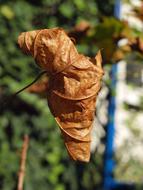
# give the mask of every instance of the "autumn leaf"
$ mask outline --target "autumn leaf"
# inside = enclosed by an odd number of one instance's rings
[[[90,59],[90,58],[78,53],[74,44],[68,36],[63,29],[57,28],[52,29],[47,29],[22,33],[19,37],[18,42],[22,50],[27,53],[32,55],[37,63],[42,69],[46,70],[50,80],[47,81],[47,94],[48,104],[51,111],[61,130],[65,143],[67,149],[70,156],[73,160],[77,160],[81,161],[88,162],[90,158],[90,149],[91,133],[92,125],[95,113],[95,108],[96,98],[99,91],[101,87],[101,80],[103,73],[101,62],[102,60],[100,52],[98,52],[94,59]]]

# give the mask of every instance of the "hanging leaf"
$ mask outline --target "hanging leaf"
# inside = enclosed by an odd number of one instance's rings
[[[101,65],[101,56],[100,51],[93,60],[78,53],[73,43],[64,31],[63,29],[56,28],[52,29],[48,29],[33,31],[20,34],[18,41],[21,49],[25,52],[32,55],[35,59],[36,63],[42,68],[46,70],[49,76],[49,81],[47,85],[48,87],[47,92],[47,96],[49,107],[57,122],[61,130],[65,143],[67,149],[70,156],[75,160],[83,161],[88,162],[90,157],[90,143],[91,139],[90,135],[93,121],[94,117],[95,107],[96,98],[101,86],[101,80],[103,73]]]

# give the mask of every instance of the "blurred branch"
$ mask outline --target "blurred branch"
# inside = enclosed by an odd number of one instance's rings
[[[18,183],[17,190],[23,190],[23,186],[25,173],[25,166],[27,154],[27,151],[29,143],[29,137],[26,135],[25,134],[24,139],[21,155],[21,159],[20,168],[18,176]]]

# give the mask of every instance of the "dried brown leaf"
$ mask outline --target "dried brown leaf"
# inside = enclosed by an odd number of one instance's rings
[[[72,41],[64,31],[63,29],[57,28],[52,29],[47,29],[23,33],[19,37],[18,42],[22,50],[27,53],[32,55],[35,58],[36,62],[41,68],[46,70],[49,76],[48,86],[47,93],[48,104],[50,109],[56,120],[61,130],[65,143],[68,152],[72,159],[81,161],[88,162],[90,158],[90,148],[91,134],[90,136],[93,121],[95,113],[95,108],[96,98],[99,91],[101,87],[101,80],[103,73],[101,62],[101,55],[99,51],[94,59],[87,57],[78,53]]]

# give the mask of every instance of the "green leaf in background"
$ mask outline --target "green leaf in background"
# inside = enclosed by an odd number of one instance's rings
[[[10,6],[5,5],[1,5],[3,6],[0,6],[0,12],[2,15],[8,19],[10,19],[10,20],[14,18],[14,14],[15,15],[13,10],[12,10]]]
[[[84,0],[74,0],[74,3],[79,10],[82,11],[86,8],[86,5]]]
[[[64,2],[66,3],[61,4],[59,8],[59,10],[63,16],[68,17],[66,18],[71,18],[72,17],[74,13],[74,9],[73,4],[69,2]]]

